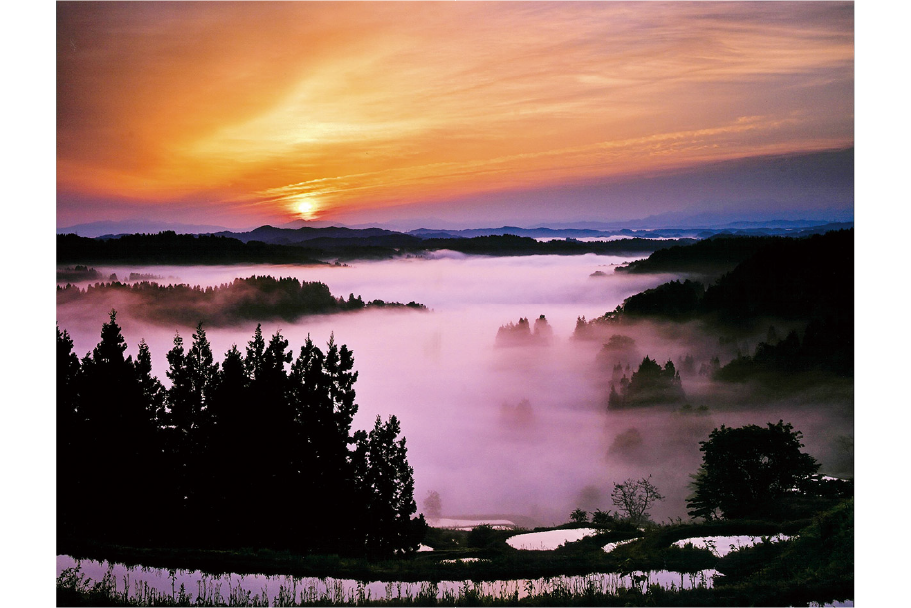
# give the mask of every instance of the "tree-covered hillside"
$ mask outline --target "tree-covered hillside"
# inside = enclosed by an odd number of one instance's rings
[[[150,546],[209,548],[265,547],[306,552],[391,556],[395,551],[415,551],[426,530],[423,518],[414,519],[413,474],[397,418],[377,419],[371,432],[351,432],[357,408],[354,386],[358,376],[351,351],[331,339],[323,351],[308,339],[295,357],[280,332],[266,341],[259,326],[243,352],[234,345],[218,363],[201,323],[187,343],[178,332],[167,356],[169,389],[151,374],[151,355],[145,342],[140,342],[137,360],[125,355],[127,345],[112,310],[96,347],[80,359],[73,351],[73,343],[66,330],[57,330],[57,543],[92,541]]]
[[[219,326],[254,320],[279,319],[293,321],[305,315],[326,314],[373,308],[416,310],[427,310],[425,306],[412,301],[406,304],[375,299],[364,303],[362,296],[334,297],[325,283],[300,281],[292,277],[251,276],[213,287],[192,286],[185,284],[162,284],[146,281],[129,284],[115,281],[90,285],[83,289],[69,284],[57,289],[57,305],[73,303],[108,309],[127,301],[132,314],[140,318],[166,324],[194,325],[199,322]]]
[[[106,263],[165,264],[295,263],[302,264],[323,263],[327,260],[386,259],[401,255],[420,255],[428,251],[451,250],[468,254],[504,256],[523,255],[579,255],[587,253],[618,255],[650,253],[682,242],[693,243],[692,239],[670,240],[631,238],[609,241],[584,242],[572,239],[560,239],[542,242],[535,239],[507,234],[469,238],[421,238],[399,233],[376,234],[367,231],[357,234],[329,232],[327,236],[308,235],[308,239],[295,241],[280,238],[270,243],[254,240],[244,241],[224,235],[179,235],[169,231],[156,234],[135,234],[103,239],[84,238],[73,234],[57,235],[57,264],[102,264]]]
[[[854,234],[852,229],[795,239],[787,238],[749,239],[741,251],[762,243],[753,253],[710,285],[687,279],[672,281],[629,297],[613,311],[589,321],[579,318],[575,336],[592,338],[610,332],[610,327],[647,319],[676,321],[699,320],[708,331],[745,332],[769,331],[766,341],[759,344],[754,355],[741,355],[716,374],[720,379],[741,380],[757,374],[821,371],[847,376],[853,375],[854,323]],[[796,328],[781,339],[774,330],[774,323],[783,323]],[[665,252],[657,252],[648,258],[661,259]],[[704,247],[700,243],[680,250]]]

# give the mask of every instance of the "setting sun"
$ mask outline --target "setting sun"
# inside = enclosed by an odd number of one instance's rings
[[[681,201],[711,207],[703,187],[686,199],[677,186],[637,194],[616,189],[621,180],[655,185],[642,177],[702,170],[722,162],[848,149],[853,145],[853,7],[851,3],[620,3],[352,3],[314,2],[262,3],[63,3],[58,4],[57,188],[60,225],[91,221],[99,211],[87,199],[120,217],[163,215],[192,223],[217,217],[219,225],[277,224],[299,218],[354,222],[385,221],[402,213],[462,221],[511,221],[517,207],[529,223],[577,218],[626,219],[675,211]],[[819,189],[800,187],[790,199],[806,207],[831,205],[831,196],[808,202],[805,194]],[[718,204],[735,205],[728,192],[718,192]],[[316,202],[293,198],[306,193]]]
[[[319,208],[317,204],[313,200],[308,197],[296,197],[296,201],[294,207],[301,219],[309,220],[314,218]]]

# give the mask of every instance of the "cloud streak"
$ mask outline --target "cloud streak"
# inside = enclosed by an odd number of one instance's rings
[[[406,3],[58,4],[58,190],[64,203],[69,195],[97,195],[157,203],[204,199],[228,215],[289,218],[295,208],[282,194],[312,193],[323,216],[357,208],[439,199],[462,194],[534,187],[593,177],[638,173],[734,158],[845,147],[853,143],[853,5],[832,3],[610,3]]]

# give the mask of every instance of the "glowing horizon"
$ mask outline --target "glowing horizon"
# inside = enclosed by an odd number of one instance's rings
[[[147,213],[217,223],[331,219],[386,208],[447,201],[705,166],[723,161],[841,149],[853,147],[854,27],[852,3],[154,3],[58,3],[57,222]],[[623,215],[628,209],[603,207],[599,213]],[[516,207],[519,216],[534,209]]]

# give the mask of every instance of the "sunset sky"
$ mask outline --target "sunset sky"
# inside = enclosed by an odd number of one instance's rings
[[[306,219],[354,224],[412,217],[475,226],[585,220],[629,220],[669,212],[737,212],[795,217],[853,208],[854,84],[854,9],[851,3],[808,2],[720,3],[520,2],[486,3],[259,3],[57,2],[57,226],[96,221],[143,218],[243,228]]]

